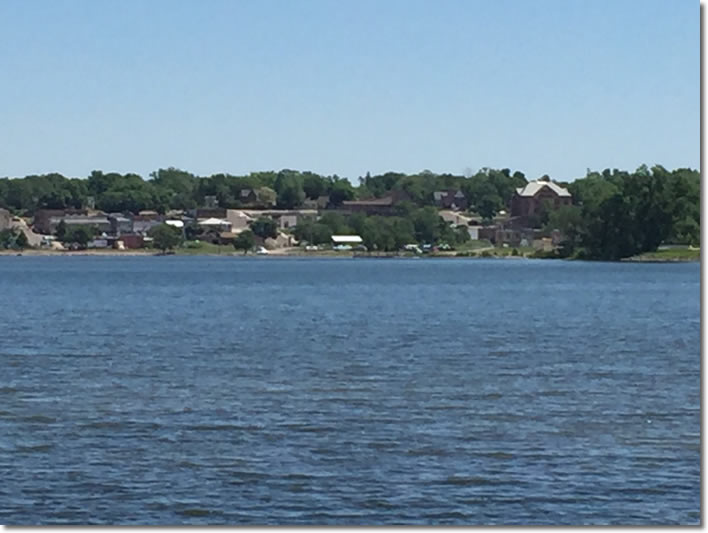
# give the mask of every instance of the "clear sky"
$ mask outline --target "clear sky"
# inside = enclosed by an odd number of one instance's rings
[[[0,5],[0,177],[57,171],[69,176],[85,177],[94,169],[146,174],[160,167],[175,166],[203,175],[289,168],[356,178],[366,173],[431,171],[457,173],[486,167],[520,169],[531,179],[547,173],[554,179],[569,180],[606,167],[632,170],[641,164],[699,168],[699,1],[693,0],[1,0]]]

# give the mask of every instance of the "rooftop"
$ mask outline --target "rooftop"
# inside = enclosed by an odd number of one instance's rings
[[[570,197],[571,195],[568,190],[550,181],[542,181],[536,180],[530,182],[524,187],[515,189],[520,196],[531,197],[535,196],[539,191],[545,187],[547,187],[560,197]]]
[[[359,244],[363,242],[362,238],[357,235],[332,235],[331,239],[333,243],[338,244]]]

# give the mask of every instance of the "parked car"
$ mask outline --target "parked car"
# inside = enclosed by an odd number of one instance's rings
[[[333,250],[338,251],[351,251],[352,249],[353,248],[349,245],[337,245],[333,247]]]
[[[305,246],[305,248],[306,251],[318,251],[319,249],[320,248],[316,245],[309,245]]]
[[[258,255],[268,255],[268,250],[262,246],[260,246],[257,248],[255,253]]]

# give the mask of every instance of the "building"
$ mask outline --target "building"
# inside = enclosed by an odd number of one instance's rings
[[[141,235],[129,234],[119,236],[121,237],[118,239],[123,242],[124,248],[129,249],[138,249],[144,247],[144,237]]]
[[[38,233],[49,235],[54,234],[56,227],[63,217],[68,216],[88,216],[90,212],[88,209],[39,209],[35,211],[33,219],[33,229]]]
[[[480,236],[479,232],[482,227],[483,229],[483,226],[477,225],[472,225],[467,227],[468,233],[470,237],[471,240],[480,240]]]
[[[116,235],[128,234],[133,233],[133,221],[131,217],[127,217],[120,213],[113,213],[108,216],[108,219],[111,225],[111,234]]]
[[[244,210],[240,212],[249,217],[248,222],[264,216],[269,217],[275,220],[280,230],[292,228],[296,226],[306,219],[315,220],[319,212],[315,209],[278,210],[274,209],[270,210]]]
[[[358,245],[363,243],[363,239],[358,235],[332,235],[331,239],[333,245]]]
[[[11,224],[12,218],[9,211],[0,207],[0,231],[2,231],[10,228]]]
[[[152,213],[141,211],[140,214],[134,216],[132,220],[133,224],[133,230],[134,234],[147,235],[150,229],[162,223],[164,219],[164,217],[155,212]]]
[[[239,196],[239,201],[244,204],[254,204],[259,200],[257,192],[253,189],[241,189]]]
[[[465,195],[458,189],[449,189],[446,191],[437,191],[433,193],[435,205],[440,209],[465,210],[468,208],[468,203]]]
[[[323,210],[329,208],[330,199],[329,195],[322,195],[315,199],[306,198],[303,203],[303,208],[308,209],[314,209]]]
[[[231,224],[232,231],[239,232],[249,228],[249,224],[254,218],[240,210],[228,209],[224,218],[227,221]]]
[[[199,227],[204,230],[214,230],[218,232],[230,232],[232,228],[231,223],[226,220],[222,219],[214,218],[209,218],[198,222]]]
[[[538,214],[540,210],[547,206],[551,209],[556,209],[562,206],[572,204],[572,196],[568,190],[550,181],[541,181],[538,180],[529,182],[525,187],[517,188],[511,204],[511,217],[530,217]]]
[[[404,190],[393,190],[387,195],[381,198],[375,198],[363,200],[345,201],[342,203],[341,210],[348,214],[360,213],[364,213],[368,215],[377,215],[388,216],[395,215],[395,205],[404,201],[410,201],[410,197]]]
[[[111,233],[113,225],[108,217],[104,215],[65,215],[67,216],[50,217],[50,225],[53,229],[53,233],[60,222],[63,221],[67,228],[81,226],[94,228],[99,233]]]

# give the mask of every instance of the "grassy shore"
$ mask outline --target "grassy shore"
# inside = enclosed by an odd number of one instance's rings
[[[700,261],[700,248],[677,248],[671,249],[659,250],[655,252],[649,252],[626,259],[624,261],[641,262],[667,262],[690,261]]]
[[[500,248],[489,246],[470,246],[466,249],[458,249],[454,251],[440,251],[419,256],[411,252],[373,252],[369,254],[360,252],[325,250],[309,251],[296,247],[273,250],[266,255],[257,255],[251,252],[244,254],[231,246],[192,241],[174,250],[173,255],[184,256],[201,256],[285,258],[289,257],[308,258],[332,258],[343,259],[355,257],[390,258],[410,258],[414,257],[433,258],[492,258],[515,259],[532,258],[535,251],[532,247]],[[161,255],[160,251],[153,249],[123,250],[107,249],[94,249],[71,251],[40,249],[26,249],[22,250],[0,250],[0,256],[74,256],[109,257],[152,256]],[[700,248],[676,248],[647,253],[621,260],[628,262],[673,262],[700,261]]]

